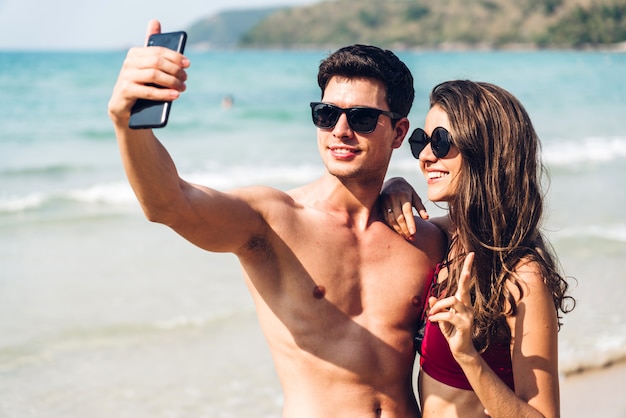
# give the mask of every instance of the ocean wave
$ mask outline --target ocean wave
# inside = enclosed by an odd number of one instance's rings
[[[0,199],[0,213],[5,213],[20,212],[40,207],[44,205],[48,198],[45,194],[39,193],[33,193],[25,196],[7,196]]]
[[[626,138],[620,137],[616,137],[598,138],[587,138],[581,141],[563,141],[547,143],[543,143],[543,157],[544,161],[547,165],[558,166],[565,166],[582,163],[597,162],[603,162],[619,160],[626,158]]]
[[[79,172],[80,174],[90,170],[88,166],[65,164],[49,164],[51,165],[37,166],[30,166],[7,168],[0,170],[0,175],[6,178],[21,177],[53,176],[58,175],[65,175]]]
[[[597,163],[618,161],[626,159],[626,138],[622,137],[606,137],[602,138],[587,138],[581,141],[554,141],[543,143],[542,148],[542,158],[547,167],[566,168],[570,167],[579,168],[582,162],[586,164],[597,162]],[[397,151],[398,156],[393,158],[390,165],[390,170],[397,170],[403,173],[410,173],[410,175],[421,174],[417,160],[413,159],[409,154],[402,151]]]
[[[295,186],[300,185],[311,181],[318,177],[322,174],[322,169],[320,165],[305,164],[296,166],[288,166],[284,165],[280,166],[265,167],[245,166],[233,166],[228,168],[212,169],[209,171],[198,171],[189,173],[183,176],[185,179],[193,183],[201,184],[221,190],[252,185],[265,185],[276,186],[274,185]]]
[[[71,200],[78,202],[90,204],[114,204],[114,205],[130,203],[135,201],[135,197],[129,184],[122,182],[114,182],[116,183],[99,184],[91,186],[87,188],[68,191],[65,196]]]
[[[38,210],[47,208],[56,204],[68,203],[91,204],[107,204],[114,205],[127,204],[135,201],[135,199],[130,186],[124,183],[111,183],[107,184],[99,184],[80,189],[75,189],[66,191],[46,192],[34,192],[24,195],[8,195],[0,196],[0,213],[13,213]]]
[[[561,374],[568,375],[579,373],[589,370],[602,368],[626,360],[626,335],[621,335],[616,333],[611,335],[605,335],[601,337],[594,337],[594,341],[589,345],[581,345],[561,344],[559,351],[559,369]]]
[[[591,238],[614,241],[622,243],[626,243],[626,224],[614,223],[616,224],[594,225],[575,227],[566,227],[558,231],[555,238],[562,239],[570,239]]]
[[[63,191],[47,192],[34,192],[24,195],[0,195],[0,213],[12,213],[44,209],[56,204],[70,203],[90,205],[118,206],[127,205],[135,205],[136,198],[129,184],[125,181],[95,184],[90,186]],[[277,187],[282,186],[291,187],[312,181],[322,173],[320,166],[310,165],[300,165],[298,166],[281,166],[267,167],[237,166],[226,168],[221,167],[208,170],[191,172],[181,175],[188,181],[224,190],[251,185],[265,184]]]

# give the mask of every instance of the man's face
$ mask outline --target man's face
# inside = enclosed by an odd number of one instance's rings
[[[394,127],[390,118],[384,115],[378,116],[376,127],[372,133],[360,133],[353,131],[348,123],[346,114],[342,113],[334,127],[326,129],[318,129],[318,147],[324,163],[329,173],[340,178],[349,179],[382,181],[386,173],[392,150],[400,146],[408,129],[408,120],[404,118]],[[380,81],[364,78],[350,79],[334,76],[329,82],[324,92],[322,102],[329,103],[342,108],[348,108],[362,106],[389,111],[385,99],[386,93],[383,85]]]

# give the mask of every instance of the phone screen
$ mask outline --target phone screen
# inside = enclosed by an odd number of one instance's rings
[[[155,101],[143,99],[138,99],[131,109],[131,116],[129,122],[129,127],[133,129],[161,128],[166,126],[168,120],[172,102],[170,101]],[[151,35],[148,41],[148,46],[161,46],[183,53],[184,51],[187,36],[185,32],[181,31]]]

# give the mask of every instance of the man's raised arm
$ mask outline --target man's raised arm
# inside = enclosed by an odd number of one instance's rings
[[[114,125],[125,172],[147,218],[152,221],[165,224],[195,244],[210,251],[233,251],[245,244],[249,237],[263,228],[263,220],[241,197],[190,184],[180,178],[175,165],[166,149],[158,140],[151,129],[130,129],[128,125],[132,106],[138,98],[166,101],[176,100],[185,89],[186,69],[190,64],[188,59],[179,53],[163,47],[131,48],[126,57],[108,105],[109,115]],[[161,31],[159,21],[152,21],[148,24],[147,37]]]

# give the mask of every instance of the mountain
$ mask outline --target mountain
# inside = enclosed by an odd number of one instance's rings
[[[202,49],[219,48],[231,48],[239,45],[243,36],[249,32],[254,26],[258,24],[267,17],[278,12],[284,8],[277,7],[269,8],[231,11],[227,11],[211,16],[202,19],[194,23],[187,29],[189,45]]]
[[[195,25],[190,28],[190,42],[217,47],[278,48],[330,48],[353,43],[367,43],[396,49],[409,48],[490,48],[533,47],[594,47],[626,42],[626,0],[362,0],[325,0],[309,6],[220,13]],[[203,32],[191,32],[202,22],[204,26]]]

